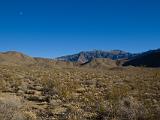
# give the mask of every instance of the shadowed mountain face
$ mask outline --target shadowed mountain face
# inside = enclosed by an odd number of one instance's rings
[[[153,50],[146,52],[143,53],[139,55],[134,58],[129,60],[122,65],[124,66],[129,66],[127,65],[138,66],[153,67],[160,67],[160,49],[156,49],[158,50]]]
[[[72,55],[64,56],[57,58],[57,60],[68,61],[73,62],[77,62],[82,63],[82,64],[90,61],[97,58],[109,58],[113,60],[124,59],[126,59],[131,58],[135,56],[135,54],[130,53],[119,50],[107,51],[97,51],[99,50],[95,51],[81,52],[80,53]]]

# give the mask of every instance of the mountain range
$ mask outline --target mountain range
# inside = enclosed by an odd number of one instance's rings
[[[64,56],[56,58],[58,59],[56,60],[68,61],[72,62],[76,62],[83,63],[81,64],[94,60],[92,59],[101,58],[108,58],[113,60],[124,59],[128,59],[136,56],[138,54],[134,54],[127,52],[119,50],[105,51],[97,50],[93,50],[95,51],[88,51],[84,52],[84,51],[77,54]]]
[[[137,66],[154,67],[160,67],[160,49],[155,49],[157,50],[150,50],[146,52],[140,53],[131,53],[119,50],[105,51],[97,50],[93,51],[81,52],[77,54],[65,56],[59,57],[58,56],[57,60],[73,62],[77,62],[81,64],[81,65],[88,66],[94,66],[94,67],[99,65],[99,66],[103,64],[103,66],[107,66],[110,65],[111,67],[118,66]]]
[[[77,54],[64,56],[56,58],[57,59],[38,58],[34,58],[19,52],[14,51],[2,52],[0,54],[0,65],[39,65],[47,67],[60,66],[80,67],[95,68],[110,68],[122,66],[136,66],[155,67],[160,67],[160,49],[155,49],[157,50],[151,50],[146,52],[135,54],[136,53],[131,53],[119,50],[105,51],[97,50],[91,51],[81,52]]]

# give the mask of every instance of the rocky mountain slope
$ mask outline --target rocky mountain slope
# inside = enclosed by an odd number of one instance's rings
[[[96,58],[109,58],[113,60],[124,59],[132,58],[133,57],[137,55],[135,54],[134,54],[126,52],[119,50],[106,51],[94,50],[96,51],[81,52],[77,54],[65,56],[59,57],[58,56],[57,60],[68,61],[73,62],[77,62],[82,63],[82,64],[90,61]]]

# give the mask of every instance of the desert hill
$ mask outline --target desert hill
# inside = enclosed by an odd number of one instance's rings
[[[22,65],[35,64],[36,63],[35,59],[22,53],[14,51],[9,51],[7,52],[1,52],[0,55],[0,64],[3,65]]]

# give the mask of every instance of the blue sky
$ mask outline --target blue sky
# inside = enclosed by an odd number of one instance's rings
[[[152,49],[160,48],[160,2],[159,0],[0,0],[0,51],[4,51],[13,50],[20,51],[32,56],[51,57],[55,57],[63,55],[75,53],[80,51],[91,50],[95,49],[106,50],[119,49],[131,52],[140,52]]]

